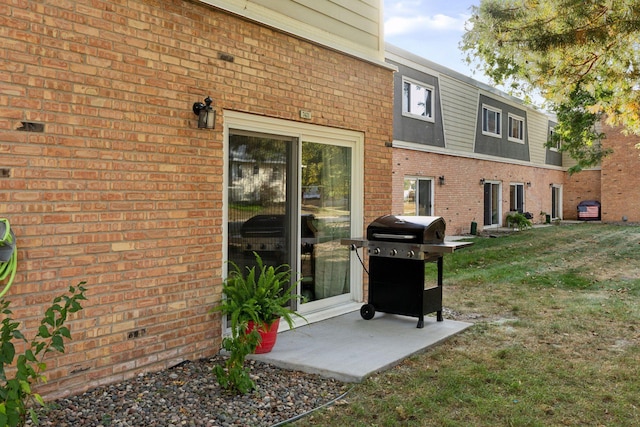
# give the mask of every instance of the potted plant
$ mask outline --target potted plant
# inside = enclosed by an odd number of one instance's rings
[[[242,270],[235,262],[229,261],[231,268],[223,285],[223,292],[225,296],[219,305],[213,308],[212,312],[221,312],[224,316],[228,316],[231,334],[223,339],[222,347],[230,353],[224,370],[220,365],[213,368],[220,384],[227,389],[234,389],[244,393],[255,387],[244,365],[245,357],[251,353],[265,353],[271,351],[276,341],[278,327],[281,317],[293,328],[293,316],[305,318],[288,307],[292,299],[304,298],[294,293],[293,289],[297,282],[291,283],[291,269],[285,263],[276,267],[265,265],[259,255],[254,251],[256,265]]]
[[[524,230],[528,228],[532,227],[532,223],[524,214],[516,212],[510,212],[506,217],[506,222],[508,227],[512,227],[515,230]]]
[[[255,352],[269,352],[274,345],[280,319],[284,319],[292,329],[294,316],[305,318],[289,307],[291,300],[303,297],[292,292],[297,283],[291,283],[291,268],[286,264],[282,264],[276,267],[265,265],[259,254],[253,252],[257,264],[244,270],[230,260],[229,264],[232,268],[223,284],[223,292],[225,296],[220,305],[213,309],[229,316],[232,330],[235,326],[251,330],[256,327],[262,338]]]

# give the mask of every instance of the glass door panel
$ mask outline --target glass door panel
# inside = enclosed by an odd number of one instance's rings
[[[432,216],[432,207],[431,203],[432,199],[432,180],[420,179],[418,181],[418,189],[417,193],[418,195],[417,206],[418,216]]]
[[[288,264],[293,266],[296,259],[292,257],[292,240],[296,237],[292,232],[292,209],[287,196],[290,186],[289,172],[292,155],[292,141],[275,137],[267,137],[238,134],[231,134],[229,138],[228,238],[228,259],[237,264],[243,271],[245,266],[254,265],[254,251],[259,254],[265,263],[271,265]]]
[[[498,226],[500,223],[500,183],[484,183],[484,226]]]
[[[404,183],[404,200],[403,215],[407,215],[411,216],[415,215],[424,216],[432,216],[432,192],[432,179],[409,178],[405,178]]]
[[[551,219],[561,219],[562,215],[562,211],[561,210],[562,206],[561,197],[561,187],[553,186],[551,189],[551,196],[552,204]]]
[[[308,299],[301,307],[307,310],[321,306],[320,302],[350,294],[350,255],[348,247],[340,244],[340,240],[351,236],[351,200],[352,176],[351,167],[351,147],[332,145],[302,141],[301,187],[302,191],[301,206],[301,276],[300,293]]]

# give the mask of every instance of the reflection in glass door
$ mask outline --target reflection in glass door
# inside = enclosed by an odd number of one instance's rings
[[[290,167],[293,149],[293,140],[238,134],[232,134],[229,138],[228,239],[228,259],[243,269],[254,264],[254,251],[258,253],[266,264],[277,265],[284,263],[292,265],[292,235],[291,231],[292,208],[286,195],[290,192]]]
[[[432,179],[410,178],[404,178],[404,200],[403,215],[432,216],[433,196],[433,183]]]
[[[340,244],[341,239],[351,237],[351,147],[332,145],[304,141],[302,145],[301,185],[302,189],[301,211],[302,223],[301,280],[300,291],[307,299],[303,307],[307,310],[325,305],[330,299],[350,294],[350,255],[348,247]]]

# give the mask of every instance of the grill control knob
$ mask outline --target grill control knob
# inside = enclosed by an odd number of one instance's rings
[[[413,258],[415,256],[415,252],[413,250],[409,250],[407,254],[407,255],[409,258]]]
[[[379,255],[381,252],[380,248],[374,248],[372,252],[373,252],[374,255]]]
[[[396,249],[392,249],[389,254],[390,256],[394,256],[397,255],[397,251]]]

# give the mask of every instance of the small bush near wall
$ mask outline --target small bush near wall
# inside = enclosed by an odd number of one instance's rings
[[[2,383],[0,387],[0,426],[8,426],[12,427],[25,425],[28,413],[34,425],[38,422],[36,414],[33,408],[34,404],[46,405],[41,396],[33,391],[32,387],[39,382],[47,382],[44,373],[47,366],[44,360],[45,356],[51,352],[65,353],[64,339],[71,339],[69,328],[65,326],[68,314],[77,312],[83,309],[79,301],[86,300],[84,293],[83,281],[76,287],[69,287],[69,293],[56,297],[49,308],[45,312],[37,333],[31,342],[27,340],[19,329],[20,323],[11,318],[13,312],[9,309],[10,301],[0,298],[0,308],[3,319],[0,328],[0,379]],[[27,344],[23,354],[16,355],[16,346],[20,340]],[[7,369],[11,366],[11,375],[7,375]]]

